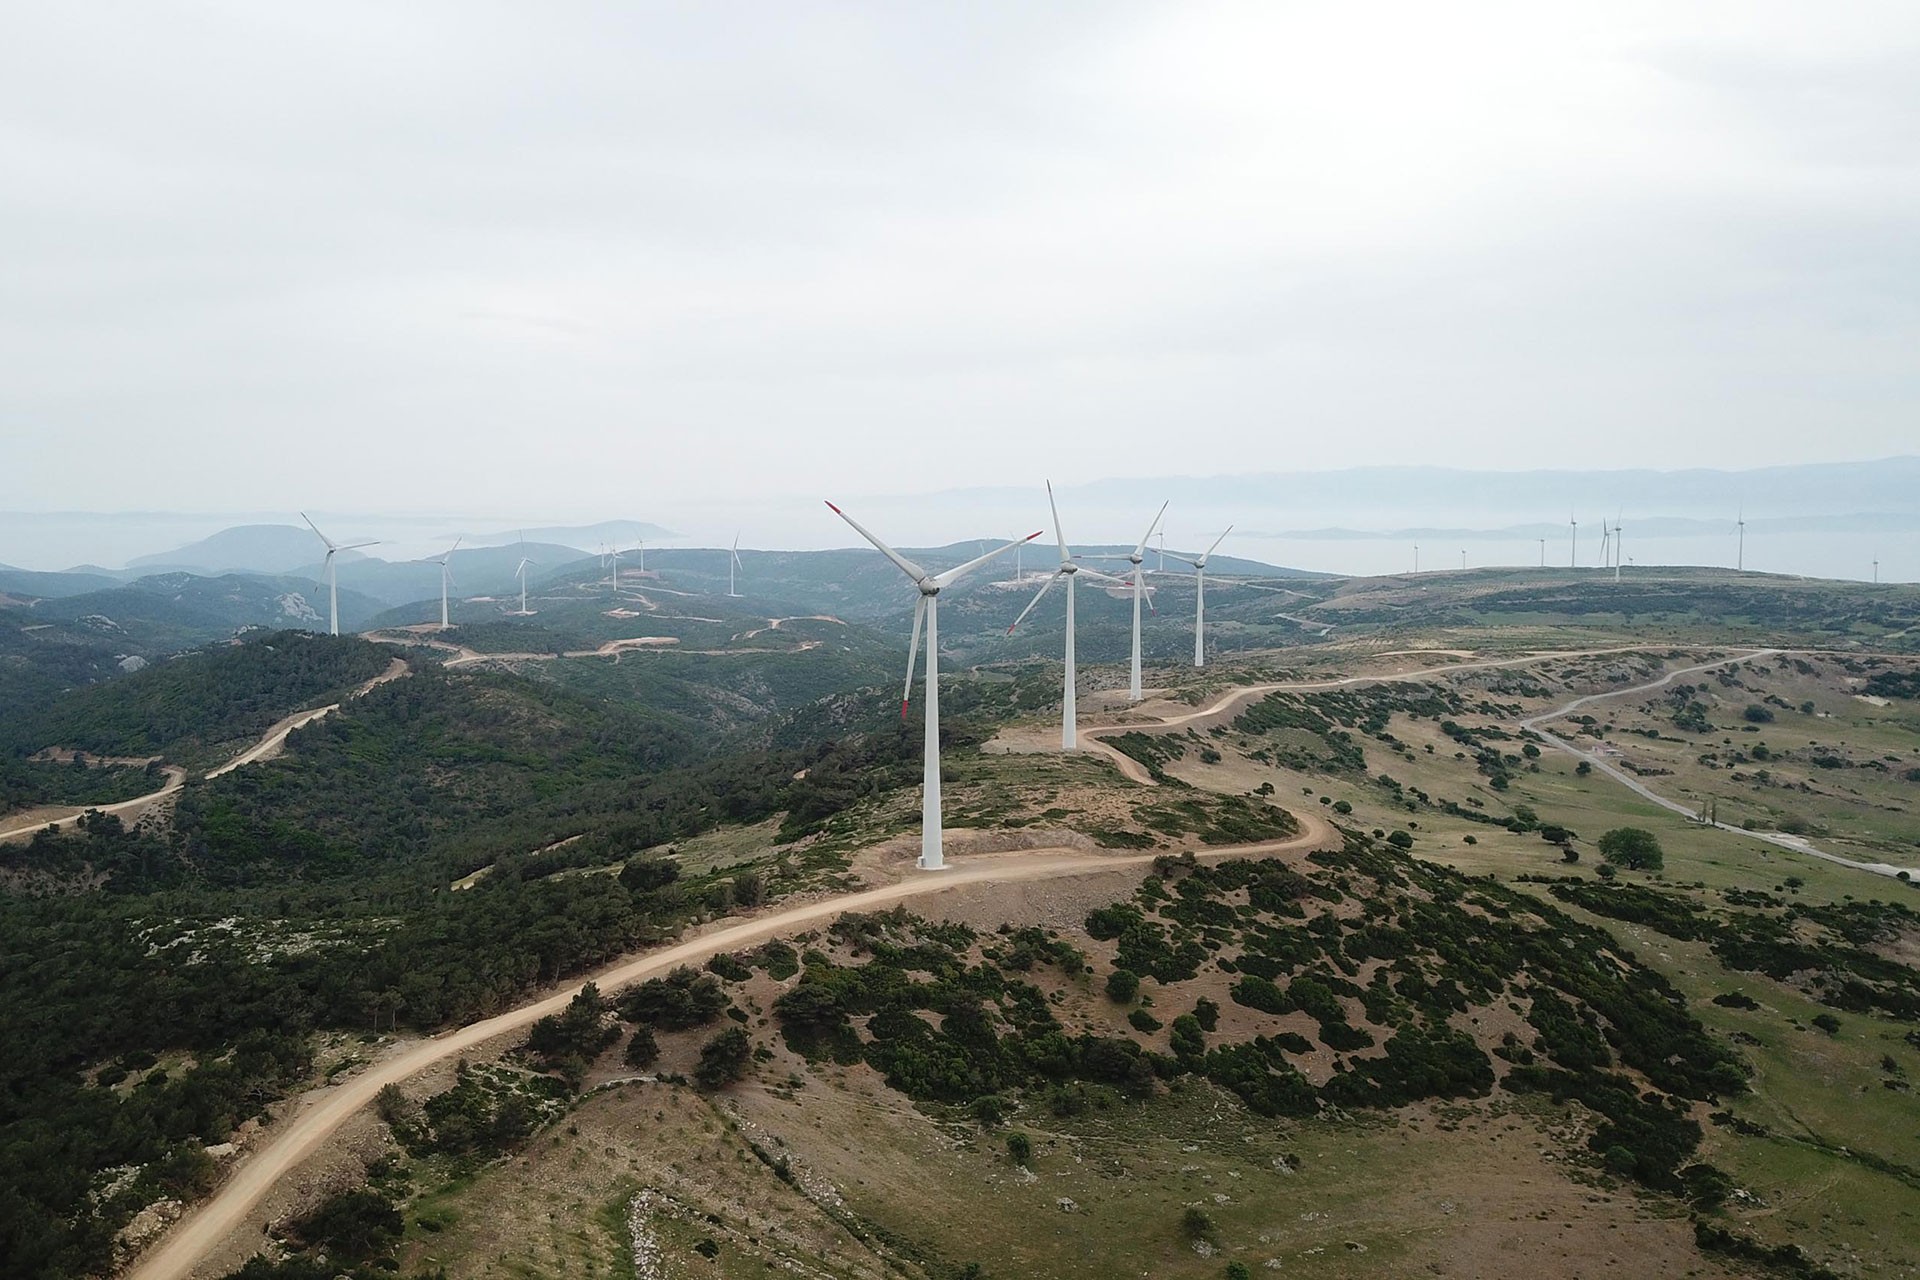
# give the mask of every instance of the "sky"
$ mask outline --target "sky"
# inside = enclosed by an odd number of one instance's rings
[[[1915,453],[1920,386],[1920,6],[1909,4],[1051,4],[95,4],[78,1],[10,11],[0,66],[0,505],[15,510],[485,512],[504,520],[629,516],[694,530],[792,502],[1056,481],[1427,463],[1478,467],[1755,466]]]

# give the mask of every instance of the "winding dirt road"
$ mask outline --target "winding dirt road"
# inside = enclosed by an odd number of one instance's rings
[[[1539,651],[1515,658],[1456,663],[1404,672],[1251,685],[1233,689],[1203,708],[1146,722],[1081,728],[1077,734],[1085,746],[1110,759],[1123,775],[1142,785],[1157,785],[1143,765],[1105,742],[1104,737],[1132,732],[1156,733],[1198,722],[1218,722],[1247,702],[1277,692],[1309,692],[1372,684],[1419,682],[1454,673],[1530,665],[1550,661],[1645,651],[1646,646],[1625,646],[1609,648],[1568,651]],[[1424,653],[1465,653],[1458,650],[1405,650],[1365,656],[1397,656]]]
[[[1666,686],[1676,678],[1750,660],[1794,651],[1767,648],[1750,650],[1721,659],[1669,671],[1660,678],[1641,685],[1583,696],[1562,706],[1519,721],[1519,726],[1535,733],[1557,749],[1587,764],[1650,802],[1696,822],[1702,822],[1695,808],[1661,795],[1598,753],[1585,751],[1560,736],[1538,726],[1545,722],[1563,718],[1586,706],[1608,699],[1644,693]],[[1716,821],[1701,824],[1860,871],[1891,877],[1920,877],[1920,867],[1900,867],[1892,864],[1862,862],[1822,850],[1804,838],[1782,832],[1755,831]]]
[[[504,1034],[522,1030],[540,1018],[563,1011],[583,983],[578,983],[507,1012],[415,1044],[339,1085],[314,1091],[269,1141],[249,1154],[211,1198],[187,1215],[126,1274],[128,1280],[186,1280],[203,1259],[233,1233],[240,1230],[275,1183],[319,1150],[346,1121],[372,1103],[381,1089]],[[898,882],[785,908],[715,930],[608,967],[587,978],[607,993],[683,965],[696,965],[721,952],[752,946],[779,934],[819,924],[842,913],[872,909],[969,885],[1014,883],[1068,877],[1149,864],[1157,854],[1093,855],[1057,847],[964,857],[937,873],[912,872]],[[1197,852],[1201,858],[1255,857],[1312,850],[1340,837],[1317,813],[1299,812],[1302,832],[1285,840]]]
[[[68,822],[91,810],[118,816],[131,815],[137,818],[181,789],[189,777],[185,768],[170,764],[164,768],[169,780],[159,789],[132,799],[111,804],[34,810],[0,824],[0,841],[28,838],[49,825]],[[291,732],[337,711],[342,703],[334,703],[287,716],[268,729],[259,740],[222,765],[203,775],[211,780],[239,767],[278,756]],[[385,671],[355,688],[344,701],[359,697],[379,685],[409,674],[410,669],[403,659],[395,657]]]

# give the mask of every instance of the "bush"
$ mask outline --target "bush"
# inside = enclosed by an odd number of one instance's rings
[[[700,974],[691,968],[683,967],[671,972],[664,978],[644,982],[620,998],[619,1011],[623,1019],[668,1030],[681,1030],[706,1024],[718,1017],[730,1003],[719,981],[713,976]]]
[[[1107,996],[1117,1003],[1131,1003],[1138,995],[1140,980],[1138,975],[1126,968],[1117,968],[1107,978],[1105,988]]]
[[[1008,1135],[1006,1139],[1006,1145],[1009,1156],[1016,1165],[1026,1166],[1032,1157],[1032,1140],[1024,1133],[1015,1132]]]
[[[1333,803],[1332,807],[1335,812],[1344,815],[1348,815],[1352,813],[1353,807],[1350,802],[1343,800],[1338,800]]]
[[[744,1029],[736,1026],[722,1031],[704,1045],[694,1075],[697,1084],[706,1089],[717,1089],[743,1078],[751,1059],[752,1047],[750,1038]]]
[[[1610,864],[1635,870],[1658,871],[1664,867],[1664,853],[1657,838],[1650,832],[1640,828],[1624,827],[1609,830],[1600,837],[1598,845],[1602,854]]]
[[[651,1029],[643,1025],[636,1028],[624,1052],[624,1060],[628,1066],[642,1071],[650,1067],[658,1060],[660,1050]]]
[[[1188,1240],[1197,1242],[1212,1239],[1215,1232],[1215,1225],[1209,1214],[1204,1210],[1196,1206],[1190,1206],[1184,1211],[1181,1221],[1181,1232]]]
[[[1743,710],[1743,718],[1750,723],[1757,724],[1772,723],[1775,718],[1773,712],[1765,706],[1758,704],[1750,704]]]
[[[1395,830],[1387,836],[1386,840],[1388,844],[1398,849],[1405,850],[1411,848],[1414,842],[1410,833],[1404,830]]]

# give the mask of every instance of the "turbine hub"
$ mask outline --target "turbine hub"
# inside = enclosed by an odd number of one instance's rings
[[[942,589],[930,579],[922,579],[916,584],[921,595],[928,598],[936,597]]]

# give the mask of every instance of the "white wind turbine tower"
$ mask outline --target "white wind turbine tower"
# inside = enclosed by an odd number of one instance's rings
[[[1571,540],[1570,559],[1570,568],[1577,568],[1577,520],[1570,515]]]
[[[620,553],[616,543],[610,543],[607,550],[603,555],[603,560],[610,566],[610,590],[617,594],[618,588],[619,563]]]
[[[1738,541],[1737,560],[1736,567],[1737,571],[1742,571],[1744,567],[1744,519],[1743,506],[1738,509],[1737,519]]]
[[[735,578],[736,570],[743,567],[738,552],[739,533],[738,532],[730,550],[729,567],[729,597],[736,597],[740,596],[735,587]]]
[[[377,544],[379,540],[369,540],[343,545],[335,544],[322,533],[303,511],[302,517],[326,548],[324,559],[324,572],[327,579],[330,601],[330,634],[338,636],[337,577],[335,557],[338,552],[358,549]]]
[[[527,589],[526,570],[530,567],[536,567],[536,563],[525,555],[525,547],[524,536],[521,536],[520,543],[523,554],[515,570],[515,575],[520,582],[521,606],[519,612],[519,616],[530,616],[530,611],[527,606]]]
[[[1077,677],[1075,644],[1076,616],[1076,579],[1081,574],[1115,585],[1125,585],[1120,579],[1079,565],[1074,561],[1066,543],[1049,481],[1047,486],[1050,508],[1053,514],[1060,558],[1059,566],[1008,629],[1009,636],[1055,584],[1063,578],[1066,582],[1066,628],[1065,632],[1062,735],[1062,750],[1077,750]]]
[[[1613,528],[1614,582],[1619,583],[1621,572],[1621,564],[1623,557],[1623,512],[1617,510],[1615,523]]]
[[[1601,558],[1599,565],[1604,569],[1610,566],[1610,542],[1612,530],[1603,519],[1603,536],[1600,550]]]
[[[940,591],[962,578],[965,574],[1009,550],[1040,536],[1040,531],[938,574],[931,574],[892,549],[829,501],[828,506],[905,574],[918,590],[906,682],[903,692],[902,714],[905,718],[923,622],[928,643],[925,673],[925,726],[923,758],[922,848],[918,866],[927,871],[944,867],[941,821],[938,688],[938,599]]]
[[[1133,567],[1133,606],[1129,698],[1130,702],[1140,702],[1143,696],[1141,675],[1142,653],[1141,609],[1146,590],[1145,585],[1144,552],[1148,542],[1163,517],[1169,503],[1165,502],[1131,554],[1127,558]]]
[[[1231,531],[1233,526],[1229,525],[1203,553],[1191,560],[1175,555],[1175,560],[1191,565],[1195,571],[1196,596],[1194,664],[1197,669],[1205,666],[1204,634],[1204,598],[1207,562],[1211,555]]]
[[[440,627],[442,631],[449,629],[449,589],[451,581],[450,564],[451,556],[460,544],[461,539],[457,537],[454,545],[438,561],[442,570],[442,605]]]

